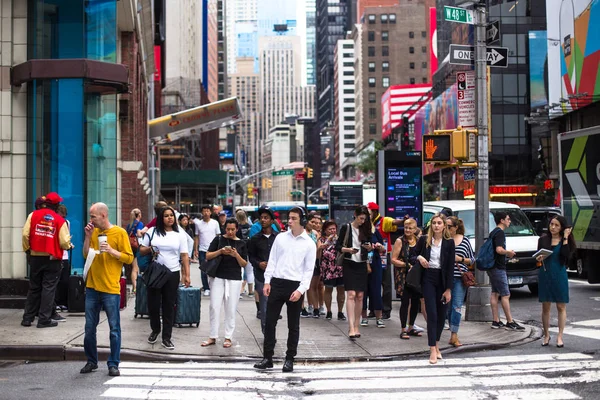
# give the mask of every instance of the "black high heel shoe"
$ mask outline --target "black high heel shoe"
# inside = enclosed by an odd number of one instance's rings
[[[543,347],[544,347],[548,346],[551,339],[551,335],[550,337],[549,335],[548,340],[549,341],[545,342],[543,341],[541,345]]]

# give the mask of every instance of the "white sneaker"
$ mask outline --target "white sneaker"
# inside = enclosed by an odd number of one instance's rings
[[[424,328],[417,326],[419,325],[414,324],[413,327],[414,330],[420,332],[424,332]]]
[[[447,321],[444,323],[444,330],[450,330],[450,327]]]
[[[210,294],[210,290],[204,290],[204,296],[209,296]]]
[[[307,310],[309,314],[313,314],[314,310],[314,307],[310,305],[309,305]]]
[[[320,316],[321,315],[325,315],[327,314],[324,306],[321,306],[319,309]]]

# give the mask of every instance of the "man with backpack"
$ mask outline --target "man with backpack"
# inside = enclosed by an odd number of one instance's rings
[[[506,257],[513,258],[515,255],[515,250],[506,250],[506,236],[504,231],[510,226],[511,222],[510,215],[505,211],[499,211],[494,214],[494,219],[497,226],[490,234],[488,240],[493,240],[494,258],[494,264],[492,268],[487,270],[492,290],[490,301],[493,320],[491,328],[496,329],[504,327],[508,329],[521,331],[525,329],[514,321],[511,314],[509,300],[510,294],[506,269]],[[507,321],[506,325],[500,321],[498,310],[498,305],[499,299]]]

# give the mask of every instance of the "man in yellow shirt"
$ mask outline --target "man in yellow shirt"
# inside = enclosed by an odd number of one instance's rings
[[[120,372],[118,368],[120,361],[121,335],[119,305],[120,307],[120,278],[123,264],[131,264],[134,259],[127,232],[123,228],[111,224],[108,218],[108,206],[103,203],[94,203],[90,209],[90,221],[85,228],[85,238],[83,246],[83,254],[86,259],[90,251],[99,250],[100,254],[96,255],[87,274],[86,286],[84,351],[88,360],[85,366],[81,369],[80,373],[88,373],[97,369],[98,358],[96,332],[102,307],[105,311],[108,319],[110,330],[110,355],[107,362],[110,376],[119,376]]]

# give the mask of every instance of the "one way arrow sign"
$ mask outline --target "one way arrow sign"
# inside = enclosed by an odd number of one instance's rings
[[[486,44],[489,45],[494,43],[498,41],[500,37],[500,24],[498,20],[493,22],[492,22],[486,26]]]
[[[474,46],[456,45],[451,43],[450,48],[450,64],[469,65],[474,65],[475,53]],[[494,67],[499,67],[506,68],[508,65],[508,48],[504,47],[487,47],[486,54],[487,65]]]

